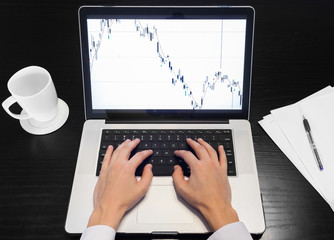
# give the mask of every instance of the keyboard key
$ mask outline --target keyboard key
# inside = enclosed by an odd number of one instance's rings
[[[104,139],[101,141],[106,142],[112,141],[112,136],[110,135],[104,135],[103,138]]]
[[[166,142],[164,142],[160,144],[160,148],[165,149],[169,148],[168,147],[168,143]]]
[[[172,142],[169,144],[169,148],[175,150],[178,148],[178,144],[174,142]]]
[[[148,136],[148,141],[152,141],[151,142],[155,141],[155,136],[150,134]]]
[[[161,150],[154,150],[153,152],[153,156],[161,156],[162,155]]]
[[[152,149],[156,149],[160,148],[160,144],[156,142],[153,142],[151,145]]]
[[[146,150],[151,149],[151,143],[149,142],[141,142],[140,144],[142,148],[142,149]]]
[[[166,161],[168,165],[172,165],[172,166],[176,165],[176,161],[174,157],[168,157]]]
[[[166,164],[166,159],[161,157],[159,159],[158,157],[157,163],[161,165],[162,164]]]
[[[157,164],[158,162],[157,158],[153,157],[152,157],[149,159],[149,163],[153,165]]]
[[[171,154],[169,150],[163,150],[162,152],[162,156],[170,156]]]
[[[178,149],[181,150],[186,150],[187,148],[187,143],[185,142],[179,142],[178,145]]]
[[[158,134],[156,140],[160,142],[165,141],[165,136],[160,134],[159,136]]]
[[[169,141],[167,142],[172,141],[173,141],[174,137],[173,139],[173,135],[169,134],[167,135],[166,136],[166,141]]]

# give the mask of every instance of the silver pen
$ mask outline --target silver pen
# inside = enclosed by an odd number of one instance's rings
[[[306,133],[312,150],[314,154],[314,156],[316,160],[320,170],[322,171],[323,170],[323,166],[317,149],[313,139],[312,137],[311,130],[308,120],[303,116],[303,122]]]

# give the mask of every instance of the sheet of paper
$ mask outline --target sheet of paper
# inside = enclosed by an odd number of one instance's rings
[[[312,169],[311,173],[315,179],[317,179],[318,183],[320,186],[326,197],[331,203],[334,207],[334,185],[333,187],[334,179],[334,90],[332,92],[314,99],[305,101],[300,104],[301,109],[304,116],[308,119],[311,129],[311,133],[320,156],[320,158],[324,167],[323,171],[318,171],[318,169]],[[313,155],[313,165],[316,164],[315,160]],[[307,167],[311,167],[311,163],[306,162],[310,165]]]
[[[286,138],[284,134],[279,127],[277,123],[271,114],[269,114],[262,119],[264,120],[259,121],[259,123],[275,143],[289,159],[302,174],[319,193],[323,198],[323,196],[313,179],[290,144]]]
[[[331,99],[326,99],[318,103],[319,100],[309,107],[309,103],[321,96],[327,95],[327,93],[333,93],[334,89],[329,86],[295,104],[284,107],[278,109],[272,110],[270,115],[264,117],[260,124],[268,134],[293,163],[296,167],[329,204],[334,212],[334,189],[331,185],[334,181],[334,169],[331,169],[331,163],[327,168],[326,172],[320,170],[314,158],[303,124],[303,115],[306,114],[311,117],[310,113],[313,108],[318,108],[316,104],[322,104],[326,101],[331,101],[330,104],[333,105],[334,101]],[[326,151],[325,156],[333,156],[333,152]]]

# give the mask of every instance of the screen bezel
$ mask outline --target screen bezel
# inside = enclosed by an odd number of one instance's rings
[[[251,81],[254,22],[254,9],[251,7],[136,7],[124,7],[106,6],[100,7],[84,6],[79,9],[79,16],[82,72],[83,78],[86,119],[105,119],[111,121],[162,121],[191,121],[195,120],[202,121],[220,121],[230,119],[249,119]],[[243,93],[242,106],[242,110],[161,110],[157,109],[141,110],[128,110],[92,109],[92,102],[88,46],[87,19],[101,19],[115,18],[124,19],[203,19],[246,19],[246,29],[244,71]]]

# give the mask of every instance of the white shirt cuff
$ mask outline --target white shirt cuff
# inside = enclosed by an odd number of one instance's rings
[[[245,226],[242,222],[236,222],[224,226],[219,229],[211,235],[208,239],[209,240],[252,240],[252,238],[250,234]]]
[[[209,240],[252,240],[252,238],[250,234],[245,226],[242,222],[236,222],[224,226],[219,229],[211,235],[208,239]],[[111,227],[103,225],[96,225],[94,226],[88,227],[83,233],[80,239],[81,240],[91,240],[96,239],[103,240],[114,240],[115,238],[116,231]]]
[[[80,240],[97,240],[95,239],[102,240],[114,240],[116,232],[112,227],[104,225],[96,225],[89,227],[85,230],[81,236]]]

